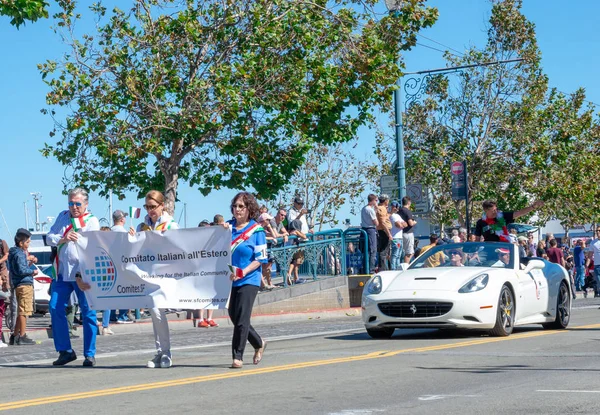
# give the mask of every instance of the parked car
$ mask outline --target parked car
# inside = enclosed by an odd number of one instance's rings
[[[34,264],[30,265],[38,270],[38,274],[34,278],[34,312],[38,314],[46,314],[49,310],[49,306],[50,296],[49,291],[52,280],[50,276],[45,272],[49,272],[50,266],[45,266],[41,268]]]

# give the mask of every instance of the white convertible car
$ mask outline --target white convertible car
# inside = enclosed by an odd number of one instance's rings
[[[381,272],[373,276],[365,286],[362,298],[362,317],[368,334],[374,338],[390,338],[396,328],[450,328],[488,330],[492,336],[509,336],[516,325],[542,324],[546,328],[563,329],[569,324],[571,309],[570,278],[563,267],[538,258],[527,258],[519,260],[517,245],[506,243],[477,242],[440,245],[430,249],[422,254],[402,270]]]

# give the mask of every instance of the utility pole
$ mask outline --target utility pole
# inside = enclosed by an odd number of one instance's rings
[[[184,228],[187,228],[187,204],[188,203],[184,202]]]
[[[110,218],[112,217],[113,211],[113,199],[112,190],[109,190],[109,198],[108,196],[109,202],[109,224],[110,222]]]
[[[33,197],[35,204],[35,231],[40,231],[41,229],[41,224],[39,218],[39,209],[41,206],[38,201],[42,198],[41,193],[37,192],[33,192],[31,193],[30,193]]]
[[[26,229],[29,230],[29,216],[27,206],[27,202],[23,202],[24,208],[25,217],[26,225]]]

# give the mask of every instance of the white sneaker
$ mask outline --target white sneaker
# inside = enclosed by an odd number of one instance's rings
[[[172,361],[171,357],[167,354],[163,354],[160,360],[160,367],[163,368],[170,368],[172,365]]]
[[[104,327],[103,329],[102,327],[102,333],[100,334],[105,335],[112,335],[115,333],[108,327]]]
[[[157,368],[161,367],[162,356],[162,352],[157,352],[153,359],[148,361],[147,363],[147,367],[150,368]]]
[[[8,345],[0,340],[0,348],[8,347]]]

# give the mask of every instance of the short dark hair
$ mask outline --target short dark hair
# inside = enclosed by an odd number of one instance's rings
[[[368,197],[368,201],[369,203],[374,201],[378,199],[378,196],[374,194],[369,194]]]
[[[433,243],[437,241],[438,240],[438,236],[435,234],[431,234],[429,238],[430,242]]]
[[[256,199],[254,195],[248,192],[243,191],[235,195],[231,202],[230,208],[232,215],[234,211],[234,205],[237,200],[240,199],[242,200],[248,210],[249,215],[249,219],[257,220],[259,213],[259,207]]]
[[[550,246],[553,247],[557,246],[557,242],[556,239],[553,239],[549,241]]]
[[[484,210],[485,210],[496,207],[497,205],[495,201],[489,200],[487,200],[482,203],[482,206]]]
[[[409,196],[404,196],[402,199],[402,206],[405,206],[410,205],[412,200],[411,199]]]
[[[30,238],[32,234],[28,230],[23,228],[19,228],[16,233],[14,238],[15,246],[20,248],[20,244],[25,242],[26,241]]]

